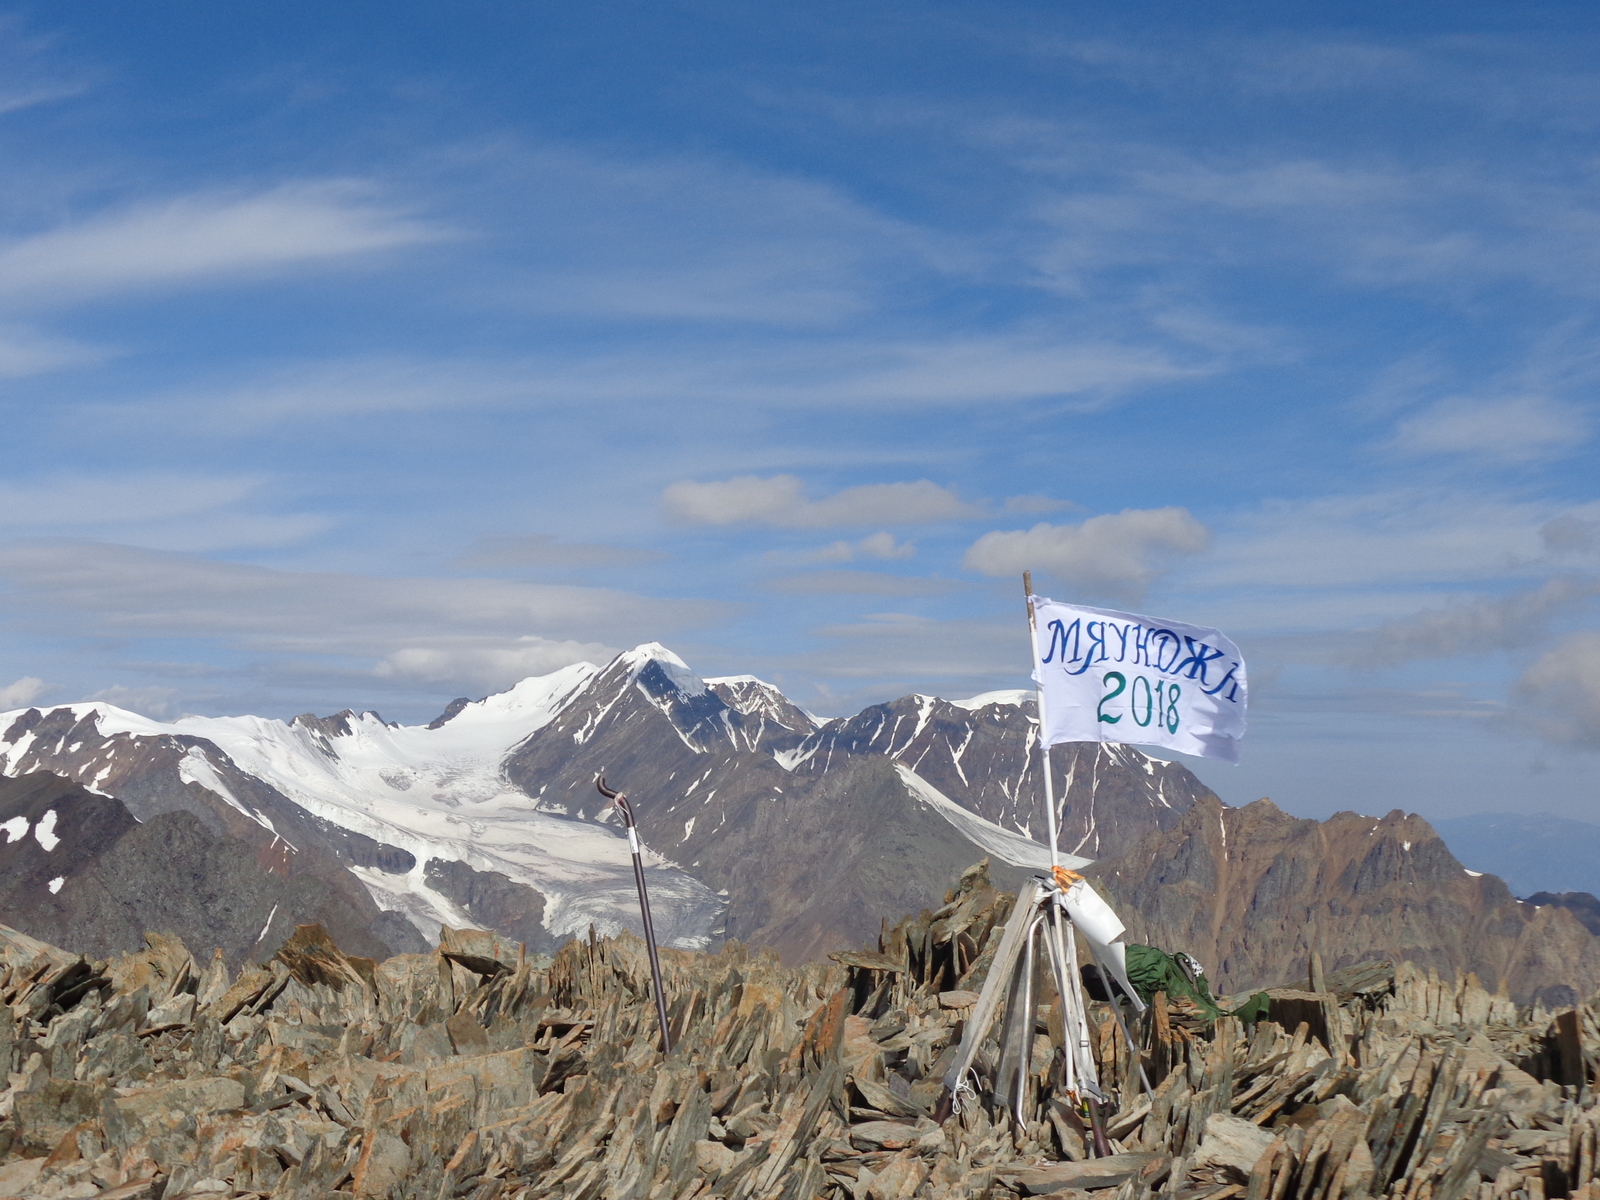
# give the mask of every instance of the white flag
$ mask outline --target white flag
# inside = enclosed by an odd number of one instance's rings
[[[1045,745],[1083,741],[1151,744],[1194,755],[1238,762],[1238,740],[1245,734],[1247,693],[1245,661],[1234,643],[1216,630],[1122,612],[1062,604],[1035,595],[1033,602],[1035,656],[1034,677],[1040,688]]]

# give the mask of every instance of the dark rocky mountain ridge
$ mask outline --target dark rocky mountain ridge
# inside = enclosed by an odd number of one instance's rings
[[[1043,842],[1045,837],[1042,770],[1035,703],[1030,693],[1008,692],[961,703],[916,694],[871,707],[854,717],[833,721],[814,732],[787,757],[797,771],[827,772],[836,756],[879,755],[902,762],[950,798],[991,821]],[[1076,743],[1052,748],[1052,780],[1058,808],[1059,844],[1065,852],[1093,859],[1120,854],[1152,828],[1170,828],[1192,804],[1214,794],[1180,764],[1155,759],[1129,746]]]
[[[285,871],[280,863],[264,866],[256,849],[238,838],[214,832],[191,811],[173,807],[140,823],[120,800],[95,793],[47,771],[0,779],[0,826],[8,835],[0,847],[0,912],[7,923],[91,956],[139,947],[146,931],[173,931],[209,948],[217,947],[234,966],[267,956],[300,924],[315,921],[372,957],[426,948],[416,930],[378,909],[364,889],[333,886],[318,873]]]

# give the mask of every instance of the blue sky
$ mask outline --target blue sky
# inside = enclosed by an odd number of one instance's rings
[[[956,697],[1026,682],[1018,573],[1030,566],[1045,593],[1223,627],[1252,661],[1252,728],[1241,767],[1196,767],[1232,803],[1270,794],[1290,811],[1595,811],[1600,718],[1600,480],[1593,437],[1600,366],[1600,77],[1596,15],[1588,7],[957,4],[217,5],[160,3],[12,9],[0,26],[0,698],[7,706],[102,697],[154,715],[377,708],[392,719],[427,720],[449,700],[645,640],[665,641],[704,674],[757,672],[827,716],[918,689]]]

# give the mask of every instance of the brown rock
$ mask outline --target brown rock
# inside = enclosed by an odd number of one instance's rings
[[[1016,1181],[1026,1195],[1049,1194],[1067,1189],[1094,1190],[1115,1187],[1138,1176],[1164,1157],[1154,1153],[1123,1153],[1076,1162],[1065,1163],[1015,1172]]]

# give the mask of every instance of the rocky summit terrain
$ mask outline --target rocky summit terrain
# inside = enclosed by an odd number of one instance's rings
[[[714,954],[671,950],[663,956],[673,1051],[661,1053],[643,946],[632,935],[572,941],[548,962],[485,932],[445,930],[436,950],[375,961],[343,953],[319,926],[299,928],[266,963],[234,971],[220,955],[198,962],[181,942],[153,934],[144,950],[89,960],[0,929],[0,1059],[10,1070],[0,1105],[0,1196],[169,1200],[185,1197],[658,1198],[937,1200],[1055,1195],[1076,1200],[1279,1200],[1596,1198],[1600,1034],[1592,1004],[1553,1012],[1406,964],[1368,963],[1273,991],[1267,1017],[1250,1027],[1229,1016],[1212,1024],[1160,994],[1135,1028],[1148,1091],[1105,1005],[1091,1005],[1092,1044],[1109,1102],[1101,1155],[1081,1107],[1060,1089],[1061,1024],[1049,985],[1041,981],[1019,1124],[990,1095],[998,1049],[991,1041],[978,1056],[978,1099],[940,1122],[941,1079],[981,990],[1012,903],[980,866],[967,871],[941,908],[884,928],[872,947],[795,968],[731,942]]]

